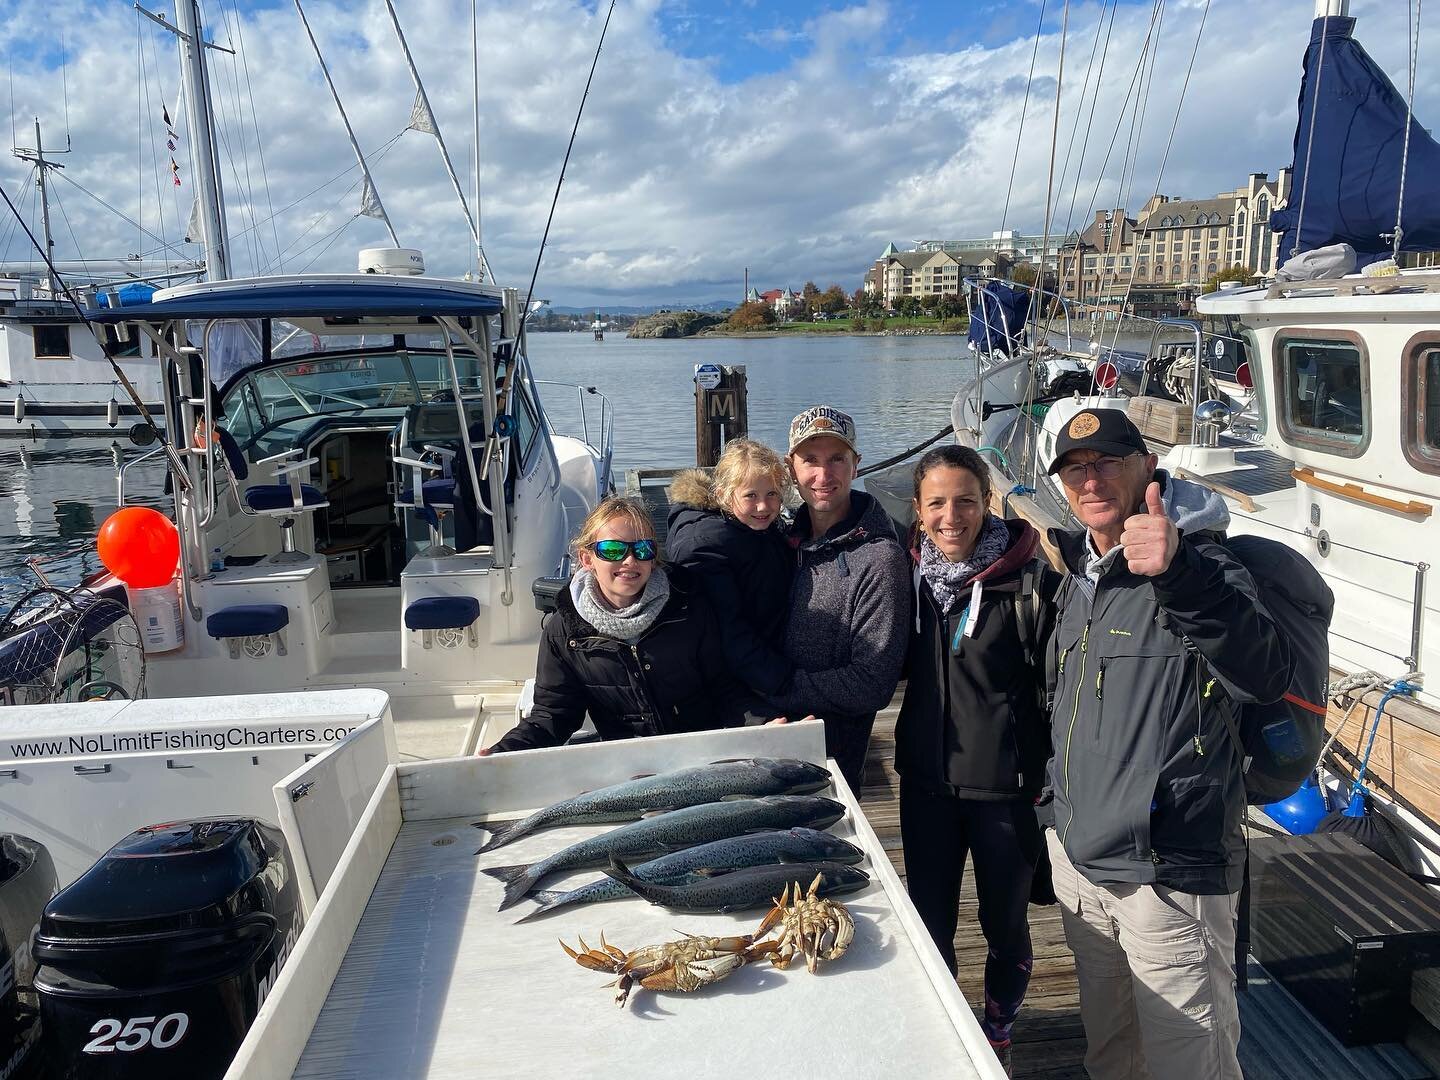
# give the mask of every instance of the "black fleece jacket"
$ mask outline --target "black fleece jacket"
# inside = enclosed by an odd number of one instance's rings
[[[1054,625],[1054,599],[1061,576],[1035,556],[1039,535],[1026,521],[1006,521],[1011,540],[1003,557],[977,575],[983,591],[972,636],[956,638],[970,589],[948,614],[943,613],[919,570],[918,540],[911,543],[917,613],[911,627],[905,696],[897,723],[895,766],[906,782],[933,793],[980,800],[1032,798],[1042,789],[1050,746],[1049,718],[1044,707],[1045,642]],[[1027,575],[1032,583],[1032,600],[1020,597]],[[1028,650],[1021,637],[1020,619],[1026,620]]]
[[[786,685],[794,667],[782,651],[793,568],[793,555],[777,523],[762,531],[754,530],[716,509],[681,503],[671,509],[666,547],[666,560],[689,570],[714,611],[720,628],[723,651],[732,673],[754,691],[763,694],[775,694]]]
[[[601,738],[607,740],[738,726],[759,716],[748,711],[751,698],[727,670],[715,617],[703,597],[697,594],[682,573],[669,568],[671,595],[651,629],[632,644],[601,633],[579,615],[568,587],[557,596],[557,610],[545,617],[537,668],[534,707],[529,717],[492,747],[497,752],[561,745],[580,728],[588,712]]]

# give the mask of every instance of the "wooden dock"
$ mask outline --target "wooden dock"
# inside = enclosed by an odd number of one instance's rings
[[[1049,1080],[1085,1080],[1083,1061],[1086,1046],[1079,1014],[1078,995],[1072,955],[1065,944],[1058,907],[1030,907],[1030,925],[1035,959],[1031,983],[1024,1006],[1013,1030],[1013,1076]],[[895,723],[898,712],[898,699],[878,716],[870,745],[861,806],[883,844],[898,875],[905,877],[899,825],[899,780],[893,768]],[[972,874],[967,870],[962,891],[960,918],[955,941],[959,965],[958,982],[967,1002],[983,1002],[982,985],[987,946],[980,931]]]

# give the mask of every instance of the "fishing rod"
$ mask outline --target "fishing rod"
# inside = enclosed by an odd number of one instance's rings
[[[49,254],[39,242],[11,199],[3,183],[0,183],[0,195],[44,263],[53,283],[59,288],[80,319],[95,338],[123,390],[137,408],[145,423],[153,432],[160,433],[161,429],[129,379],[120,366],[103,334],[94,334],[93,324],[79,304],[70,286],[64,283]],[[173,446],[162,439],[162,445],[177,484],[188,491],[190,483],[183,464]]]
[[[556,208],[580,122],[609,25],[617,0],[611,0],[610,5],[594,55],[561,168],[541,242],[517,333],[517,339],[521,338],[529,314],[539,270]]]

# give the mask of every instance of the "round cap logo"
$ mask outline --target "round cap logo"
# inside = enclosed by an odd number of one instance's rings
[[[829,431],[834,430],[835,426],[828,418],[822,417],[818,417],[811,422],[809,426],[812,430],[819,431]]]
[[[1068,426],[1067,433],[1071,439],[1083,439],[1097,432],[1100,426],[1100,419],[1092,412],[1082,412],[1075,417]]]

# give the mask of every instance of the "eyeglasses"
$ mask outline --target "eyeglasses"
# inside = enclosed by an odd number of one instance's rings
[[[1132,454],[1125,457],[1105,457],[1089,463],[1077,463],[1065,466],[1058,470],[1058,474],[1063,484],[1072,489],[1079,489],[1086,483],[1089,471],[1093,471],[1098,480],[1112,480],[1118,477],[1124,470],[1126,462],[1131,458],[1139,455]]]
[[[637,561],[647,562],[656,559],[656,540],[647,538],[634,541],[626,541],[615,539],[596,540],[591,546],[595,554],[604,561],[615,563],[623,562],[632,552]]]

